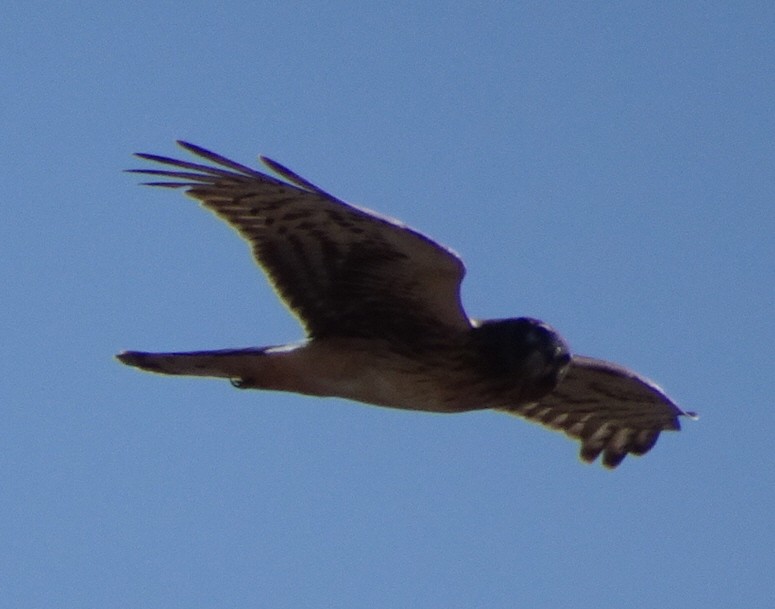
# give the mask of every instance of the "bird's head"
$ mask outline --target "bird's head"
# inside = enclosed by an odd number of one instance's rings
[[[483,321],[474,331],[484,362],[491,374],[520,381],[523,388],[523,399],[528,400],[536,400],[553,391],[567,371],[571,358],[568,347],[558,333],[547,324],[533,318],[516,318],[512,319]]]

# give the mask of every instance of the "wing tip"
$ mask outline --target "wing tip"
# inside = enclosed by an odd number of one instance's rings
[[[338,199],[332,195],[282,164],[264,155],[260,155],[259,160],[273,172],[293,184],[309,191],[328,198],[338,201]]]
[[[592,463],[602,454],[601,464],[608,469],[615,469],[624,460],[627,455],[642,456],[649,452],[655,445],[661,432],[666,429],[646,429],[636,430],[631,428],[623,427],[618,429],[609,429],[603,434],[594,434],[588,437],[582,437],[579,458],[586,463]]]
[[[177,145],[185,150],[198,156],[202,156],[207,157],[214,154],[209,150],[197,145],[182,139],[174,140]]]

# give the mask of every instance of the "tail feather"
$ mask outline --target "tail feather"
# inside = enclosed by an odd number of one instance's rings
[[[236,379],[247,376],[250,371],[255,368],[256,360],[264,355],[266,348],[249,348],[245,349],[230,349],[211,351],[179,352],[169,353],[152,353],[136,351],[123,351],[115,357],[124,364],[148,371],[162,374],[213,377]]]

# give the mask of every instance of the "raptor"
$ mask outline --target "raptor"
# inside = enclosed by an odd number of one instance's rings
[[[465,271],[462,261],[450,250],[397,221],[341,201],[273,160],[260,158],[276,178],[189,143],[179,142],[180,146],[202,160],[196,163],[150,154],[136,155],[163,168],[129,170],[154,177],[148,185],[180,188],[234,228],[245,239],[281,299],[298,318],[306,331],[305,341],[278,346],[167,353],[124,351],[116,357],[125,364],[161,374],[225,378],[238,388],[286,391],[315,396],[334,396],[386,407],[443,413],[493,409],[525,417],[581,441],[580,458],[590,463],[602,454],[602,464],[614,469],[627,454],[642,455],[651,449],[663,430],[678,430],[680,416],[695,416],[679,408],[656,384],[620,365],[571,353],[563,338],[547,323],[527,317],[480,321],[469,318],[461,304],[460,287]]]

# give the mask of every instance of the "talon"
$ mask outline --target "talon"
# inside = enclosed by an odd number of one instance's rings
[[[244,379],[240,378],[233,378],[229,379],[229,381],[232,386],[238,389],[242,389],[246,388],[246,383]]]

